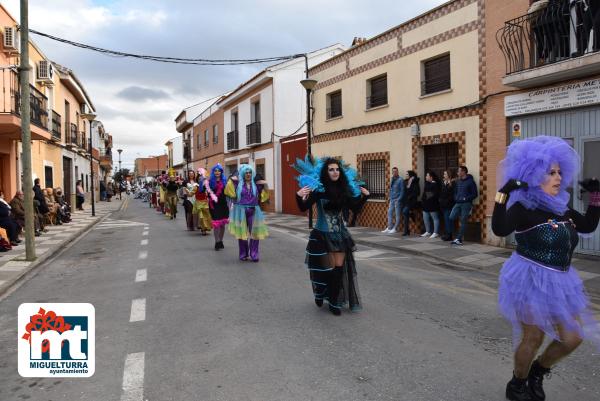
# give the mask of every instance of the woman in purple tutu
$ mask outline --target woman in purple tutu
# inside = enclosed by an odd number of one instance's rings
[[[570,194],[566,191],[578,174],[580,160],[577,154],[564,140],[555,137],[539,136],[531,139],[515,141],[509,146],[506,157],[501,166],[503,186],[496,195],[492,223],[493,232],[499,236],[507,236],[515,231],[516,250],[505,263],[500,273],[499,296],[499,310],[512,324],[515,350],[513,379],[507,383],[506,396],[509,400],[544,400],[543,378],[557,362],[575,350],[584,337],[598,336],[598,327],[589,310],[589,301],[577,272],[570,264],[573,252],[579,241],[578,235],[593,233],[597,227],[600,215],[600,185],[597,179],[586,179],[579,184],[590,193],[588,211],[583,215],[569,207]],[[546,334],[553,340],[538,358],[534,360]]]

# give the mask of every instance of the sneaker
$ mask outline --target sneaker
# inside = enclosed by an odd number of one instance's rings
[[[397,232],[397,230],[396,229],[392,229],[388,231],[389,234],[393,234]]]
[[[439,234],[435,233],[433,233],[429,238],[431,239],[439,237]]]
[[[382,229],[381,233],[389,233],[390,229],[388,228],[387,228],[383,230]]]
[[[425,233],[420,236],[423,237],[427,237],[431,236],[431,233],[427,232],[425,232]]]
[[[451,242],[451,244],[456,245],[463,245],[463,242],[459,239],[458,238],[456,239],[455,240]]]

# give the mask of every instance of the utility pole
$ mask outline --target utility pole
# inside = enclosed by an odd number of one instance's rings
[[[34,234],[35,230],[34,220],[33,197],[32,169],[31,162],[31,142],[30,119],[30,99],[29,72],[31,69],[29,65],[28,33],[28,0],[20,0],[20,20],[21,42],[21,55],[19,71],[20,108],[22,137],[22,157],[23,185],[25,216],[25,233],[26,261],[33,261],[36,259],[35,246],[35,238]]]

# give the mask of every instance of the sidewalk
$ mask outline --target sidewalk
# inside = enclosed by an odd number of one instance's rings
[[[434,259],[451,267],[465,267],[471,269],[485,270],[498,273],[504,262],[512,253],[511,249],[466,242],[462,246],[450,245],[450,243],[437,238],[436,239],[422,238],[417,235],[402,237],[400,233],[392,234],[385,234],[376,229],[368,227],[354,227],[349,229],[354,240],[358,244],[418,255]],[[267,224],[286,229],[308,233],[308,222],[307,217],[275,213],[267,213]],[[596,278],[600,278],[600,257],[582,256],[573,258],[573,264],[580,273],[581,278],[585,281]]]
[[[127,198],[125,196],[122,201],[114,198],[111,202],[100,202],[96,203],[95,217],[91,217],[91,205],[88,203],[84,203],[84,211],[74,211],[71,216],[72,222],[61,225],[47,225],[48,232],[42,233],[40,237],[35,237],[35,247],[37,259],[34,261],[25,261],[25,244],[24,237],[22,243],[14,247],[11,251],[0,253],[0,295],[4,294],[8,289],[22,277],[39,265],[57,253],[88,229],[110,213],[119,209],[125,203]]]

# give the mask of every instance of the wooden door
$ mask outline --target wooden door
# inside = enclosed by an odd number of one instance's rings
[[[297,158],[303,159],[307,152],[307,144],[306,137],[302,137],[297,139],[281,143],[281,163],[282,185],[282,212],[287,214],[304,215],[298,208],[295,199],[295,194],[299,188],[296,180],[297,172],[292,166],[296,159]]]
[[[456,171],[458,167],[458,143],[456,142],[425,146],[425,171],[432,171],[437,175],[440,180],[442,179],[444,170],[451,170],[456,176]]]

